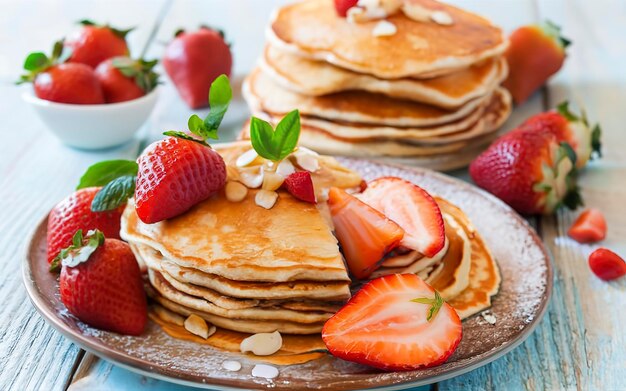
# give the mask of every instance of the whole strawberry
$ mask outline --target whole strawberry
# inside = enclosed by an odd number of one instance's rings
[[[100,187],[87,187],[76,191],[55,206],[49,214],[47,228],[47,257],[49,264],[65,248],[71,244],[73,235],[79,230],[87,231],[97,229],[101,231],[109,238],[119,239],[120,225],[121,216],[124,206],[119,206],[112,210],[100,212],[95,212],[91,209],[93,201],[96,196],[101,189]]]
[[[35,95],[41,99],[62,103],[73,104],[104,104],[104,97],[100,83],[92,68],[83,64],[73,63],[64,63],[67,57],[67,52],[63,53],[63,42],[56,42],[51,58],[41,52],[36,52],[29,54],[24,63],[24,69],[29,73],[22,75],[18,83],[33,82]]]
[[[81,63],[95,69],[101,62],[110,58],[118,56],[128,56],[129,50],[125,38],[132,29],[124,30],[117,29],[107,25],[100,25],[88,20],[80,20],[81,27],[65,40],[65,46],[71,49],[71,55],[68,62],[77,63]]]
[[[569,103],[566,101],[558,105],[556,110],[538,114],[530,118],[520,126],[520,128],[536,132],[547,132],[555,135],[558,142],[566,142],[573,148],[576,153],[576,167],[580,169],[585,166],[589,159],[595,154],[601,157],[601,128],[597,123],[592,129],[584,112],[580,116],[573,113],[569,110]]]
[[[136,99],[143,96],[154,89],[158,82],[158,74],[152,71],[158,60],[149,61],[139,60],[134,60],[128,57],[115,57],[101,62],[97,67],[95,71],[102,87],[106,103],[116,103]]]
[[[207,106],[207,97],[212,82],[221,74],[230,75],[232,67],[232,57],[229,46],[225,41],[222,32],[205,27],[201,27],[198,31],[192,32],[179,31],[167,47],[163,59],[164,68],[178,90],[179,94],[189,107],[193,109]]]
[[[560,143],[554,134],[518,129],[498,139],[471,163],[469,173],[476,184],[498,197],[519,212],[525,214],[550,214],[560,207],[565,206],[574,209],[582,203],[576,184],[575,153],[567,143]]]
[[[105,238],[101,231],[90,231],[85,239],[80,230],[73,236],[73,244],[61,253],[57,262],[53,263],[53,270],[61,266],[59,285],[61,300],[70,312],[82,321],[93,327],[128,335],[138,335],[142,333],[147,322],[147,303],[140,270],[137,262],[128,244],[120,240]]]

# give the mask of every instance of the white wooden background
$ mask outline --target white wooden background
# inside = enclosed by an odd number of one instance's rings
[[[86,353],[47,326],[31,305],[22,286],[20,269],[25,244],[31,230],[55,203],[71,192],[84,169],[93,162],[111,158],[134,158],[145,143],[158,137],[163,130],[184,128],[190,112],[178,98],[166,79],[158,105],[150,120],[136,140],[120,148],[92,153],[69,149],[59,143],[20,98],[21,89],[12,84],[19,74],[22,62],[27,53],[34,50],[48,50],[54,38],[67,34],[74,21],[85,18],[108,22],[121,27],[138,26],[129,36],[132,53],[160,57],[165,43],[178,27],[193,28],[202,23],[224,28],[235,52],[235,74],[242,75],[251,68],[262,47],[264,26],[272,8],[283,0],[113,0],[104,1],[60,0],[0,0],[0,220],[0,295],[3,299],[0,309],[0,389],[5,390],[137,390],[183,390],[187,388],[139,376]],[[554,295],[547,315],[533,335],[519,347],[501,359],[467,374],[430,386],[438,390],[547,389],[612,390],[626,389],[626,281],[603,283],[589,272],[585,259],[593,247],[577,245],[564,235],[577,213],[563,212],[554,217],[532,220],[554,257],[556,271]],[[581,184],[587,203],[603,210],[608,219],[609,235],[605,245],[626,256],[626,213],[623,205],[626,195],[626,2],[617,0],[456,0],[451,2],[486,15],[509,31],[517,26],[548,18],[563,26],[565,34],[574,41],[566,66],[547,88],[516,110],[506,126],[511,128],[533,113],[552,107],[565,98],[584,106],[592,119],[601,121],[604,131],[605,156],[601,161],[592,163],[582,175]],[[225,120],[231,138],[245,116],[231,113]],[[467,179],[467,171],[459,170],[454,175]]]

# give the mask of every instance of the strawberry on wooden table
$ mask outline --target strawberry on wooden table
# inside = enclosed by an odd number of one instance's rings
[[[584,111],[581,116],[570,111],[568,102],[564,101],[554,110],[532,116],[523,123],[519,128],[537,132],[545,132],[554,134],[559,142],[566,142],[572,147],[576,154],[576,167],[580,169],[584,167],[590,158],[597,156],[601,156],[601,128],[598,124],[591,126]]]
[[[554,134],[547,132],[536,132],[532,130],[517,129],[494,141],[489,148],[476,158],[471,164],[469,170],[471,177],[477,185],[493,194],[522,214],[551,214],[558,208],[564,206],[574,209],[583,203],[576,182],[576,155],[568,143],[560,142]]]
[[[128,56],[129,50],[126,41],[126,36],[132,29],[123,30],[112,27],[108,25],[99,25],[89,20],[80,20],[81,27],[66,39],[64,43],[72,52],[68,62],[75,63],[81,63],[89,66],[94,69],[103,61],[116,56]]]
[[[163,57],[163,66],[182,98],[190,108],[195,109],[207,106],[207,97],[211,83],[221,74],[230,75],[232,68],[232,57],[229,45],[225,42],[223,32],[206,27],[202,27],[195,32],[178,31],[174,39],[168,44]]]
[[[136,99],[143,96],[154,89],[158,83],[158,79],[159,75],[152,70],[157,63],[157,60],[147,61],[141,59],[135,60],[128,57],[115,57],[101,62],[96,69],[95,72],[101,84],[106,103],[116,103]]]
[[[599,248],[590,254],[588,262],[593,273],[601,279],[607,281],[623,277],[626,273],[626,262],[617,254],[605,248]]]
[[[412,370],[435,366],[444,363],[456,349],[462,338],[462,324],[455,310],[431,287],[414,274],[392,274],[370,281],[351,298],[349,302],[325,323],[322,332],[322,339],[331,354],[342,359],[372,366],[386,371]]]
[[[73,237],[73,244],[62,251],[53,264],[51,270],[61,269],[59,284],[61,300],[70,312],[82,321],[95,328],[130,335],[138,335],[142,333],[147,322],[147,303],[139,266],[128,244],[120,240],[106,238],[101,231],[90,231],[84,239],[80,229]]]
[[[429,193],[415,184],[396,177],[382,177],[368,183],[364,192],[357,197],[364,202],[380,212],[400,226],[406,232],[400,245],[420,252],[429,257],[436,255],[445,245],[445,228],[443,218],[439,206]]]
[[[524,102],[555,73],[561,68],[565,60],[566,54],[565,49],[572,43],[567,39],[561,36],[560,27],[547,21],[540,25],[523,26],[514,31],[509,38],[510,44],[505,54],[509,69],[508,78],[502,83],[510,92],[515,102],[519,104]]]
[[[568,231],[568,236],[580,243],[591,243],[601,241],[606,237],[607,225],[604,216],[600,210],[594,208],[590,208],[582,212],[575,221]]]
[[[56,42],[51,58],[41,52],[35,52],[28,55],[23,66],[27,73],[21,77],[17,84],[32,82],[35,94],[38,98],[60,103],[75,104],[101,104],[105,102],[101,85],[92,68],[84,64],[72,63],[66,63],[68,52],[64,51],[62,42]]]
[[[337,238],[340,244],[351,274],[358,279],[365,279],[380,266],[379,261],[390,251],[399,245],[405,234],[404,230],[397,224],[375,209],[369,206],[355,197],[338,188],[332,187],[329,192],[328,202]]]

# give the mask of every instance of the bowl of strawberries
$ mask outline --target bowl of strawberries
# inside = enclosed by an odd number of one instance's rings
[[[125,36],[131,30],[119,30],[106,25],[97,25],[89,21],[81,21],[82,27],[67,39],[56,42],[50,56],[38,51],[28,55],[24,64],[25,73],[17,83],[32,83],[32,89],[25,90],[22,96],[25,102],[31,105],[40,118],[47,126],[64,144],[81,149],[99,149],[117,146],[130,141],[149,117],[157,102],[158,92],[157,88],[159,75],[153,70],[157,62],[130,58]]]

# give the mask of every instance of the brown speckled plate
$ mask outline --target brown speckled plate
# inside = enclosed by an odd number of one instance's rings
[[[26,288],[35,307],[50,324],[81,347],[103,358],[142,374],[184,384],[209,387],[215,389],[260,389],[264,388],[285,389],[332,389],[337,390],[379,387],[386,389],[401,389],[435,382],[461,374],[483,365],[507,353],[527,338],[541,319],[546,309],[552,289],[552,269],[550,260],[539,238],[526,222],[502,202],[471,185],[444,175],[425,170],[386,165],[358,159],[342,159],[343,163],[359,171],[367,180],[382,176],[400,176],[418,184],[430,192],[443,197],[458,205],[465,211],[484,238],[498,260],[502,276],[501,290],[494,299],[491,311],[497,318],[495,325],[488,324],[479,314],[463,322],[464,335],[458,349],[446,363],[437,367],[409,372],[384,373],[367,367],[328,357],[304,364],[280,368],[280,375],[272,381],[250,376],[253,362],[238,355],[228,353],[205,346],[170,338],[154,324],[150,324],[144,335],[137,337],[122,336],[89,328],[67,313],[59,299],[57,279],[48,272],[45,254],[46,230],[45,220],[41,222],[33,234],[26,256],[23,272]],[[242,361],[243,367],[240,372],[227,372],[221,368],[221,363],[229,358]]]

